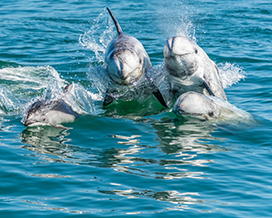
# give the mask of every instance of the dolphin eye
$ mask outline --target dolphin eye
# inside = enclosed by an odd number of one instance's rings
[[[198,52],[197,48],[196,50],[195,48],[195,54],[199,53]]]
[[[209,112],[208,114],[211,118],[212,116],[213,118],[214,114],[213,112]]]

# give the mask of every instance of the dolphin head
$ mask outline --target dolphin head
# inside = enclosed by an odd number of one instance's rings
[[[164,47],[164,56],[166,69],[169,71],[170,75],[177,77],[181,77],[188,76],[192,75],[198,68],[199,66],[198,49],[196,45],[188,39],[184,37],[178,36],[177,37],[173,37],[168,39],[165,44]]]
[[[33,103],[27,110],[23,123],[26,126],[34,126],[43,125],[60,126],[60,124],[65,123],[74,122],[79,116],[79,114],[72,109],[62,98],[58,98],[60,99],[40,100],[39,100]],[[63,93],[65,95],[69,94],[73,88],[73,84],[69,84],[64,88]]]
[[[27,126],[38,125],[42,124],[49,123],[47,117],[45,116],[46,112],[46,111],[51,109],[51,105],[44,101],[36,101],[36,102],[32,104],[28,110],[26,117],[24,121],[24,125]]]
[[[45,125],[58,126],[63,123],[75,122],[74,121],[80,116],[62,99],[58,99],[56,100],[38,101],[31,105],[27,113],[24,123],[25,126],[32,126]]]
[[[120,85],[129,85],[133,84],[139,80],[139,79],[143,74],[144,67],[143,65],[143,61],[136,53],[136,52],[130,49],[118,48],[118,51],[115,50],[109,57],[109,59],[107,62],[107,68],[109,75],[113,82]]]
[[[220,113],[220,108],[214,103],[212,99],[199,93],[193,92],[186,92],[179,97],[175,103],[174,107],[173,108],[173,112],[178,116],[188,116],[196,118],[203,120],[208,120],[215,119],[219,118],[221,111]]]

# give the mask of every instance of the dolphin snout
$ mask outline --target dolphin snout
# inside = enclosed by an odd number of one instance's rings
[[[36,122],[29,120],[25,120],[24,124],[23,122],[24,126],[30,126]]]

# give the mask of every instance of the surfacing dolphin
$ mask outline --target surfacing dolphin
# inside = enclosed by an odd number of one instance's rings
[[[115,100],[115,97],[113,93],[116,93],[120,87],[129,89],[131,86],[135,86],[137,82],[141,79],[146,78],[146,73],[151,67],[151,63],[148,55],[140,41],[139,42],[136,38],[123,33],[121,28],[118,22],[113,15],[109,8],[107,8],[110,15],[115,24],[118,34],[109,44],[106,50],[105,57],[105,66],[111,81],[111,85],[106,92],[106,95],[104,99],[103,106],[107,106]],[[150,82],[150,85],[155,87],[153,93],[162,105],[166,107],[166,104],[159,90]]]
[[[28,108],[27,113],[25,119],[23,123],[26,126],[31,126],[48,125],[61,128],[66,128],[60,124],[74,122],[79,116],[79,114],[74,111],[73,110],[62,98],[58,98],[60,99],[50,100],[40,101],[40,100],[34,103]],[[72,84],[66,86],[64,90],[64,94],[68,94],[72,88]]]
[[[195,92],[186,92],[179,97],[173,107],[173,112],[178,116],[186,116],[202,120],[211,121],[227,122],[229,121],[239,123],[253,122],[254,120],[252,116],[247,112],[243,110],[238,108],[226,101],[221,98],[213,96],[206,96],[202,94]]]
[[[185,37],[180,36],[176,36],[168,39],[164,46],[164,53],[165,67],[169,75],[169,79],[171,86],[171,90],[176,98],[182,94],[189,91],[194,91],[208,96],[210,95],[219,97],[225,100],[227,100],[226,94],[225,94],[219,74],[219,71],[216,65],[208,56],[203,49],[196,44]]]

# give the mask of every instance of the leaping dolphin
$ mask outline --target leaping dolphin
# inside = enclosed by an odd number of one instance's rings
[[[177,97],[186,92],[190,91],[194,91],[208,96],[210,95],[219,97],[227,101],[226,95],[223,89],[222,83],[219,75],[219,71],[216,65],[208,56],[203,49],[193,42],[186,38],[181,36],[177,36],[168,39],[164,46],[164,53],[165,67],[169,75],[169,80],[171,84],[171,89],[175,96]]]
[[[115,100],[114,94],[112,93],[118,92],[116,87],[123,87],[130,88],[130,86],[135,86],[138,81],[142,78],[146,78],[146,73],[151,67],[151,63],[148,55],[140,41],[139,42],[136,38],[123,33],[121,28],[118,22],[108,7],[107,9],[116,27],[118,34],[109,44],[107,47],[105,55],[105,66],[112,84],[110,86],[106,92],[106,95],[104,99],[103,106],[107,106]],[[156,86],[150,81],[151,86],[154,86],[154,90],[153,93],[162,105],[166,107],[166,104],[160,92]]]
[[[34,103],[28,108],[26,116],[23,122],[24,126],[31,126],[48,125],[61,128],[66,128],[60,124],[74,122],[79,116],[79,114],[74,111],[62,98],[61,98],[53,100],[37,101]],[[72,87],[72,83],[64,88],[64,94],[65,94],[69,93]]]
[[[253,117],[247,112],[238,108],[226,101],[221,98],[214,96],[206,96],[202,94],[195,92],[186,92],[179,97],[173,107],[173,112],[178,116],[188,116],[190,117],[208,121],[220,121],[225,122],[230,121],[240,123],[244,123],[254,121]]]

